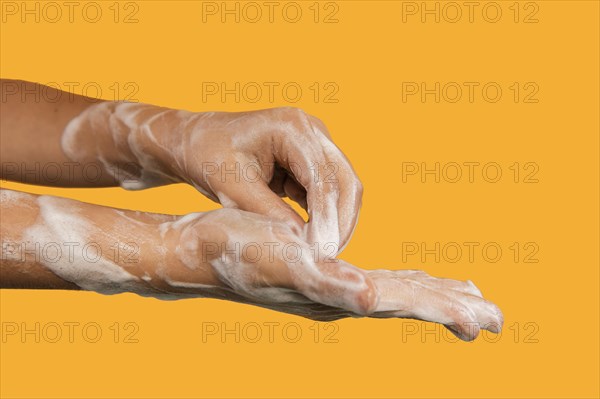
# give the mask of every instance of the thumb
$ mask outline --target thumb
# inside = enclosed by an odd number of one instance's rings
[[[301,265],[290,265],[293,280],[298,291],[313,301],[350,311],[358,315],[366,316],[374,312],[378,304],[379,296],[374,283],[366,272],[340,259],[321,262],[313,262],[305,256]]]

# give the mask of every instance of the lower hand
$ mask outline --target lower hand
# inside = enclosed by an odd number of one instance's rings
[[[503,323],[502,313],[497,306],[483,298],[481,292],[473,283],[432,277],[420,270],[362,270],[340,259],[332,259],[317,252],[322,246],[311,246],[301,240],[287,224],[272,220],[260,215],[233,209],[223,209],[210,212],[185,216],[177,221],[166,223],[163,228],[171,253],[169,267],[160,271],[161,290],[177,295],[210,296],[256,305],[317,320],[328,321],[347,317],[412,318],[443,324],[461,339],[469,341],[476,338],[482,328],[498,333]]]

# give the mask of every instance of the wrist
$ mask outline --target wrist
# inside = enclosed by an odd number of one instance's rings
[[[140,222],[131,227],[132,221],[137,213],[112,209],[79,202],[64,198],[48,196],[18,198],[27,204],[19,216],[25,219],[17,224],[11,222],[11,227],[21,226],[19,234],[13,236],[14,242],[21,243],[19,251],[14,251],[15,259],[28,267],[39,271],[39,275],[42,279],[52,274],[56,277],[47,279],[51,282],[60,279],[71,286],[104,294],[113,294],[125,292],[133,292],[145,295],[151,294],[153,290],[145,281],[143,267],[151,257],[145,246],[152,241],[147,229]],[[135,238],[123,232],[139,226]]]
[[[210,231],[203,229],[203,217],[206,213],[193,213],[165,221],[153,229],[158,232],[160,243],[157,248],[161,262],[154,261],[144,265],[146,273],[152,277],[153,286],[163,291],[175,294],[182,293],[193,294],[202,296],[221,289],[223,285],[214,272],[210,263],[210,255],[206,249],[214,244],[208,245]]]
[[[125,189],[138,190],[182,181],[178,172],[173,166],[180,156],[176,142],[173,138],[173,126],[165,126],[183,117],[186,112],[145,104],[107,101],[90,106],[69,122],[62,136],[62,149],[70,160],[86,165],[93,163]]]
[[[132,156],[134,164],[140,169],[133,179],[121,184],[124,188],[134,190],[174,183],[187,181],[184,161],[186,144],[188,133],[188,122],[194,114],[190,112],[143,104],[121,103],[116,107],[112,117],[113,125],[120,124],[125,127],[126,137],[124,144],[128,149]]]

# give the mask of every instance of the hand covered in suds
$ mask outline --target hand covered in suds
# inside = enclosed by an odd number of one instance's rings
[[[226,209],[180,216],[155,214],[116,209],[50,196],[38,196],[0,189],[2,212],[1,235],[3,239],[1,273],[3,287],[26,287],[82,289],[108,294],[127,292],[164,299],[208,297],[237,301],[319,320],[333,320],[346,317],[415,318],[444,324],[462,339],[473,340],[482,328],[498,332],[502,324],[502,314],[495,305],[483,299],[480,292],[472,283],[431,277],[423,272],[407,270],[362,270],[324,251],[324,246],[306,243],[289,225],[258,214],[232,209]],[[34,256],[35,248],[46,248],[45,256]]]
[[[473,283],[432,277],[421,271],[405,270],[363,270],[339,259],[331,259],[328,254],[319,254],[320,246],[303,243],[287,224],[271,220],[263,216],[242,211],[224,209],[202,214],[190,215],[163,225],[163,234],[177,260],[169,263],[169,268],[162,271],[160,291],[192,294],[198,289],[204,294],[257,305],[318,320],[333,320],[345,317],[414,318],[443,324],[462,340],[473,340],[482,328],[499,333],[504,318],[497,306],[484,299]],[[211,282],[207,283],[206,276],[211,276]]]
[[[251,112],[229,113],[221,112],[195,113],[135,103],[104,102],[90,106],[68,124],[62,139],[62,148],[69,158],[78,162],[99,162],[127,189],[139,189],[177,182],[188,182],[207,196],[227,207],[258,213],[288,224],[303,234],[307,242],[330,243],[338,247],[334,254],[339,253],[348,241],[356,224],[362,198],[362,186],[346,157],[333,143],[325,126],[320,120],[296,108],[278,108]],[[309,222],[306,226],[302,218],[279,197],[287,196],[308,210]]]

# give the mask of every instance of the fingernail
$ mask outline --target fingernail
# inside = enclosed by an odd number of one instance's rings
[[[501,330],[501,326],[499,323],[491,322],[492,323],[488,323],[485,327],[485,329],[493,333],[494,333],[498,334]]]
[[[458,338],[464,341],[470,341],[471,339],[463,334],[457,329],[455,325],[446,325],[447,328]]]

